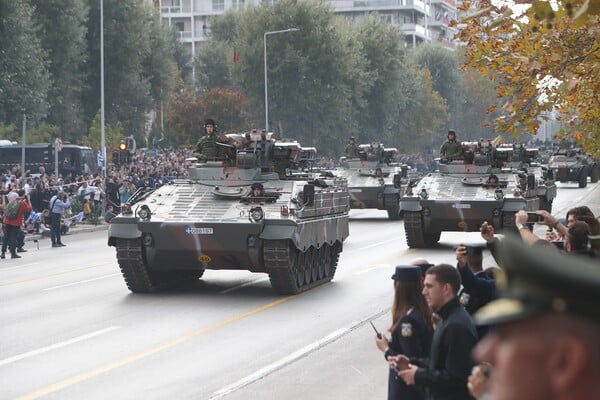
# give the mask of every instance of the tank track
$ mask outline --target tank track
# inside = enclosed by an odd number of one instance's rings
[[[204,270],[192,270],[153,272],[148,271],[143,255],[141,243],[141,239],[118,239],[116,248],[117,252],[117,259],[123,276],[128,289],[134,293],[149,293],[154,292],[161,287],[167,285],[188,282],[197,280],[203,276]]]
[[[407,245],[411,248],[423,248],[435,246],[435,245],[439,240],[441,236],[441,232],[424,232],[422,221],[422,216],[420,212],[412,212],[404,211],[404,225]]]
[[[402,219],[402,215],[400,212],[400,206],[398,205],[394,205],[396,206],[392,206],[386,210],[388,215],[389,220],[393,220],[393,221]]]
[[[311,247],[303,252],[296,248],[287,240],[269,240],[264,243],[264,264],[269,276],[273,289],[281,294],[288,295],[297,294],[332,280],[335,274],[342,246],[338,241],[332,245],[325,244],[318,248]]]
[[[141,239],[117,239],[116,250],[118,263],[128,289],[134,293],[150,293],[155,291],[157,287],[147,270],[145,262],[142,253]]]
[[[423,231],[422,221],[422,217],[420,212],[406,211],[404,213],[404,225],[407,245],[411,248],[421,248],[425,247],[425,239]]]

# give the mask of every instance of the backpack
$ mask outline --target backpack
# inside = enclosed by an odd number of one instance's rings
[[[14,219],[17,217],[19,209],[20,203],[17,199],[14,199],[9,202],[6,206],[4,212],[5,217],[9,219]]]

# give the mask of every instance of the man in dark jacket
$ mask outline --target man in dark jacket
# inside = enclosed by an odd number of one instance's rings
[[[434,400],[465,400],[472,399],[468,392],[467,381],[473,366],[471,358],[471,352],[477,341],[477,333],[472,319],[460,303],[457,295],[461,283],[458,271],[449,264],[440,264],[428,269],[425,277],[423,293],[430,307],[440,318],[436,326],[429,358],[423,359],[411,358],[408,364],[402,365],[399,375],[408,385],[414,384],[425,389],[427,399]]]

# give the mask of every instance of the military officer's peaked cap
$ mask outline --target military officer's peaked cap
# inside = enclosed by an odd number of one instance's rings
[[[500,251],[503,258],[503,266],[506,278],[502,289],[500,298],[486,305],[475,314],[475,322],[480,325],[500,324],[526,318],[539,313],[566,313],[578,315],[600,323],[600,264],[598,260],[549,252],[541,246],[527,246],[514,237],[507,236],[500,244]]]
[[[394,280],[405,282],[417,282],[421,281],[423,275],[419,266],[415,266],[409,265],[407,266],[401,265],[395,267],[395,273],[390,277]]]

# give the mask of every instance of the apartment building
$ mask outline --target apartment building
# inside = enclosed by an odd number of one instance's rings
[[[414,47],[424,42],[438,41],[448,48],[454,48],[455,44],[452,38],[455,32],[449,25],[450,21],[457,18],[457,12],[455,0],[328,0],[335,12],[352,20],[357,20],[368,14],[376,12],[385,17],[391,24],[399,26],[405,37],[405,46]],[[210,19],[230,9],[240,9],[251,4],[258,4],[265,1],[272,3],[277,0],[154,0],[155,6],[159,7],[163,20],[180,32],[180,40],[190,52],[193,58],[210,31]]]

